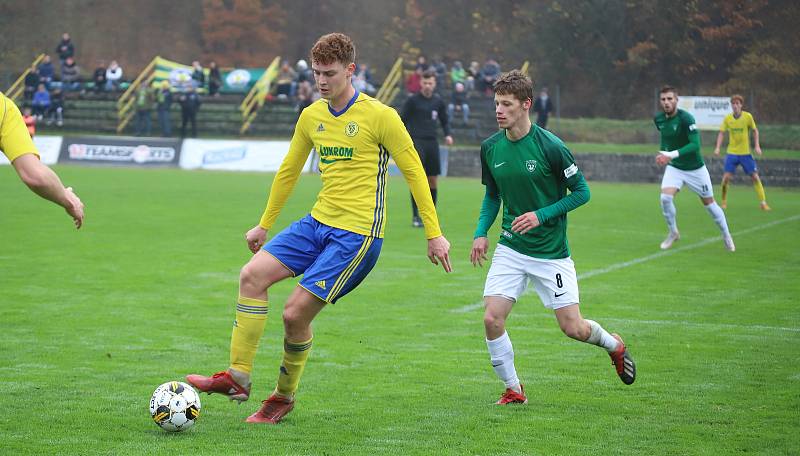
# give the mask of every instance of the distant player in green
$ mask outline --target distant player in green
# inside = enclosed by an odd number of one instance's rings
[[[759,133],[752,115],[748,112],[743,110],[744,98],[740,95],[733,95],[731,99],[732,113],[727,115],[721,124],[716,143],[714,154],[719,155],[725,132],[729,132],[729,142],[722,181],[722,196],[721,206],[724,210],[727,206],[727,194],[730,180],[735,173],[737,167],[741,165],[745,173],[750,175],[762,210],[767,211],[771,210],[767,203],[764,189],[758,173],[756,163],[750,151],[749,133],[752,129],[756,154],[762,155],[759,139]]]
[[[611,357],[617,373],[626,385],[635,381],[635,364],[619,335],[607,333],[597,322],[584,319],[580,314],[577,278],[566,236],[567,212],[584,204],[590,199],[590,191],[569,150],[557,136],[531,123],[529,112],[532,104],[533,82],[518,69],[502,74],[494,86],[497,123],[502,130],[484,141],[481,146],[482,181],[486,188],[470,258],[474,265],[482,265],[488,250],[487,232],[496,218],[502,200],[503,212],[501,236],[493,256],[484,291],[486,340],[493,368],[507,388],[496,404],[528,403],[515,369],[512,343],[505,329],[505,322],[516,302],[531,281],[545,307],[553,309],[561,329],[568,337],[605,348]]]
[[[720,229],[726,249],[735,252],[735,246],[729,230],[724,212],[715,201],[710,176],[700,152],[700,136],[693,116],[687,112],[677,108],[678,96],[676,89],[670,86],[664,86],[660,92],[660,104],[663,111],[655,116],[654,123],[660,134],[660,151],[656,158],[657,165],[666,167],[662,180],[660,202],[669,231],[666,238],[660,245],[661,249],[669,249],[680,237],[676,220],[676,209],[674,203],[674,197],[684,184],[697,194],[708,212]]]

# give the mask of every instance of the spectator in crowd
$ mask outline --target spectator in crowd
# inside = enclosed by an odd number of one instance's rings
[[[430,68],[428,64],[425,56],[420,55],[417,59],[417,63],[415,67],[415,70],[421,70],[420,74],[425,71],[426,71]]]
[[[313,97],[314,93],[312,85],[310,81],[306,79],[298,83],[297,98],[297,109],[298,115],[307,107],[311,105],[313,101]]]
[[[31,100],[35,92],[36,92],[41,81],[40,75],[38,74],[36,66],[32,65],[24,79],[24,98],[27,100]]]
[[[453,119],[456,111],[461,113],[464,124],[468,124],[470,109],[467,100],[467,94],[465,89],[465,85],[461,82],[456,82],[451,97],[451,101],[448,105],[448,110],[449,118]]]
[[[35,137],[36,125],[36,118],[32,114],[31,107],[25,107],[23,111],[23,121],[31,138]]]
[[[56,48],[56,54],[59,56],[60,64],[62,71],[67,59],[67,58],[74,57],[75,51],[74,46],[72,42],[69,34],[65,32],[62,36],[62,39],[59,43]]]
[[[436,87],[437,93],[446,88],[447,76],[447,67],[442,58],[438,56],[434,58],[432,63],[431,68],[435,71],[437,84]]]
[[[97,67],[94,71],[92,79],[94,84],[94,91],[99,92],[106,89],[107,80],[106,77],[106,66],[104,61],[100,60]]]
[[[297,61],[295,69],[297,75],[296,77],[296,81],[298,85],[304,81],[308,81],[312,86],[314,82],[312,73],[306,61],[302,59]]]
[[[205,74],[204,70],[199,61],[193,61],[192,65],[193,71],[191,76],[193,85],[197,89],[203,89],[205,86]]]
[[[45,86],[45,85],[40,83],[38,86],[37,91],[34,93],[32,101],[33,113],[37,121],[41,121],[49,108],[51,103],[50,95]]]
[[[42,61],[37,68],[37,72],[40,78],[40,82],[45,83],[46,88],[50,89],[50,83],[54,80],[55,74],[55,70],[49,55],[45,55]]]
[[[546,128],[549,115],[554,109],[553,102],[549,97],[547,88],[543,87],[539,95],[536,99],[533,106],[533,111],[537,113],[537,117],[536,124],[542,128]]]
[[[480,78],[481,86],[478,88],[483,91],[486,95],[491,97],[494,96],[493,87],[501,72],[499,64],[493,58],[488,58],[480,71]]]
[[[466,84],[467,74],[460,61],[455,61],[451,69],[450,75],[451,83],[454,88],[457,83]]]
[[[156,91],[157,115],[162,137],[171,137],[171,125],[170,110],[172,102],[172,94],[169,81],[163,80],[159,88]]]
[[[376,91],[374,87],[368,83],[363,75],[354,75],[352,82],[353,87],[359,92],[362,92],[370,95],[374,95]]]
[[[114,91],[118,89],[121,82],[122,81],[123,71],[116,60],[112,60],[109,66],[106,70],[105,76],[106,80],[106,90],[110,91]]]
[[[373,80],[372,74],[367,64],[361,63],[358,67],[356,74],[357,77],[362,77],[366,83],[366,84],[374,87],[375,84]]]
[[[297,76],[297,74],[291,66],[288,61],[284,60],[280,68],[276,81],[276,94],[278,98],[285,99],[292,96],[292,86]]]
[[[61,89],[57,88],[53,90],[51,97],[51,103],[47,113],[48,118],[47,121],[47,125],[51,125],[55,122],[58,127],[63,126],[63,93]]]
[[[179,101],[181,106],[182,116],[181,138],[186,137],[186,129],[187,123],[191,123],[192,131],[192,138],[197,137],[197,132],[196,119],[201,103],[201,101],[194,87],[189,87],[187,91],[180,96]]]
[[[465,85],[466,90],[468,93],[473,91],[477,89],[477,83],[480,77],[480,64],[476,61],[472,61],[466,71],[467,75],[467,79]]]
[[[223,84],[221,73],[219,67],[215,61],[211,61],[209,65],[209,81],[208,85],[209,89],[209,95],[217,97],[219,95],[219,91]]]
[[[151,113],[153,101],[152,98],[152,92],[146,84],[140,84],[137,90],[135,103],[136,111],[135,132],[136,136],[149,136],[151,132]]]
[[[73,57],[68,57],[65,62],[62,68],[61,73],[62,89],[68,91],[81,89],[80,78],[80,68],[75,61]]]
[[[421,89],[422,75],[424,71],[422,66],[417,65],[415,71],[410,74],[406,80],[405,85],[406,90],[409,95],[412,95],[420,92]]]

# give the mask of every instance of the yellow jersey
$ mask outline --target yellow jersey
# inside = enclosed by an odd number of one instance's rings
[[[727,154],[738,155],[751,155],[749,135],[750,131],[756,129],[756,125],[752,115],[748,112],[743,110],[739,118],[734,118],[733,113],[726,115],[720,127],[720,131],[729,131],[729,142],[727,150]]]
[[[39,156],[29,133],[28,129],[18,108],[11,99],[7,98],[4,94],[0,93],[0,149],[11,163],[20,156],[29,153]]]
[[[367,236],[383,238],[386,217],[386,187],[390,155],[403,174],[417,203],[425,228],[425,236],[429,239],[442,235],[430,192],[426,175],[412,141],[397,112],[371,97],[357,91],[343,111],[335,112],[323,98],[303,110],[297,123],[288,153],[275,176],[265,210],[259,224],[266,229],[270,229],[297,181],[312,148],[319,154],[322,186],[310,215],[323,224]]]

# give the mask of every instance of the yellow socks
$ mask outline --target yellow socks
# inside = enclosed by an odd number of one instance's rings
[[[762,184],[760,180],[756,180],[753,184],[756,193],[759,201],[760,203],[764,203],[766,202],[765,191]]]
[[[276,390],[279,395],[288,397],[294,395],[298,388],[299,381],[302,374],[312,346],[313,337],[307,341],[298,343],[291,343],[285,340],[284,343],[284,357],[280,368],[280,372]]]
[[[267,301],[239,296],[236,308],[236,318],[232,332],[230,352],[230,368],[250,374],[253,367],[253,361],[267,320],[268,306]]]

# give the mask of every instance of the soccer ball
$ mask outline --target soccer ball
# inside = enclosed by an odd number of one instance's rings
[[[199,416],[201,407],[199,396],[191,386],[182,382],[172,381],[160,385],[153,394],[150,401],[150,410],[151,416],[155,423],[165,430],[171,432],[178,432],[186,430],[192,427]]]

